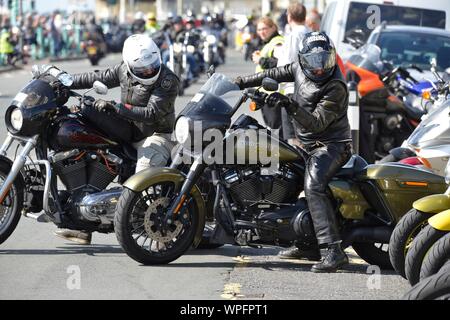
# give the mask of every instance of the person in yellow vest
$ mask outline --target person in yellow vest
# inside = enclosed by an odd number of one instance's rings
[[[146,32],[150,35],[151,35],[161,29],[160,28],[160,27],[158,23],[157,24],[156,14],[153,12],[149,12],[148,16],[147,17],[147,21],[145,27]]]
[[[269,17],[263,17],[258,21],[257,28],[257,33],[264,44],[263,49],[253,52],[252,59],[256,66],[256,72],[258,73],[268,69],[277,67],[278,59],[282,55],[281,49],[285,39],[278,33],[278,27],[274,21]],[[263,117],[267,125],[272,129],[281,129],[282,124],[281,109],[279,108],[275,108],[263,107],[262,109]],[[278,132],[282,137],[282,129]]]
[[[4,59],[3,63],[11,64],[12,62],[12,57],[14,54],[14,46],[12,42],[11,41],[11,32],[9,28],[8,27],[4,27],[1,31],[0,36],[0,54],[3,59]]]

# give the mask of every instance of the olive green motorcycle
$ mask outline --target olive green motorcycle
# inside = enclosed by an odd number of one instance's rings
[[[414,202],[411,210],[403,216],[393,231],[389,244],[389,250],[390,260],[396,272],[413,284],[418,283],[420,276],[420,272],[422,263],[428,251],[434,243],[446,234],[446,229],[450,227],[446,226],[447,220],[450,225],[450,219],[446,218],[450,208],[450,160],[445,171],[445,179],[449,186],[445,192],[438,194],[426,196]],[[409,256],[408,269],[405,265],[408,255]],[[413,253],[408,252],[414,247]],[[420,236],[420,240],[414,240]]]
[[[257,247],[268,246],[288,247],[294,245],[305,249],[317,247],[317,243],[307,201],[301,197],[304,185],[305,166],[301,151],[278,139],[251,116],[243,114],[232,123],[233,114],[249,99],[252,111],[258,110],[267,103],[267,94],[259,88],[247,89],[242,93],[236,84],[222,75],[214,74],[180,114],[176,122],[175,135],[181,147],[170,168],[152,168],[138,173],[125,182],[123,192],[118,202],[115,220],[115,232],[121,246],[130,257],[143,264],[165,264],[174,261],[201,241],[206,218],[206,204],[196,184],[199,178],[205,170],[210,170],[215,193],[213,208],[215,227],[210,239],[212,243]],[[427,195],[443,192],[446,187],[443,177],[415,167],[394,163],[368,165],[364,159],[355,155],[335,176],[329,184],[328,193],[333,202],[344,247],[352,246],[366,262],[385,268],[391,268],[388,251],[389,239],[396,223],[411,207],[413,202]],[[198,134],[207,135],[209,129],[219,133],[225,150],[209,148],[211,139],[190,139]],[[190,170],[186,175],[175,168],[180,159],[191,160]],[[279,85],[271,79],[265,79],[262,85],[265,91],[276,91]],[[261,152],[276,159],[277,166],[273,169],[273,161],[267,164],[260,156]],[[255,161],[250,156],[255,150],[258,155]]]

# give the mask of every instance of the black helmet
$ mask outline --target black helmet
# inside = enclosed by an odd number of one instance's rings
[[[311,80],[315,82],[325,82],[333,73],[336,66],[336,51],[333,44],[325,32],[311,32],[306,34],[300,46],[298,55],[300,64],[305,75]]]

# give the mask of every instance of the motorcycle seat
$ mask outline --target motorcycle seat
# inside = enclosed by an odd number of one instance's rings
[[[358,173],[365,169],[368,165],[368,164],[365,159],[361,157],[358,155],[352,155],[349,161],[342,167],[340,171],[339,170],[335,176],[335,177],[342,178],[351,178],[355,176]]]

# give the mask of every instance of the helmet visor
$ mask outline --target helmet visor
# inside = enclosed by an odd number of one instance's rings
[[[161,65],[159,61],[158,60],[145,67],[141,66],[137,67],[138,66],[131,67],[130,65],[130,71],[137,77],[141,79],[150,79],[156,76],[160,70]]]
[[[327,51],[307,53],[308,54],[300,54],[299,56],[300,62],[303,68],[314,73],[317,72],[324,71],[328,70],[332,68],[336,65],[336,55],[334,49],[329,52]]]

